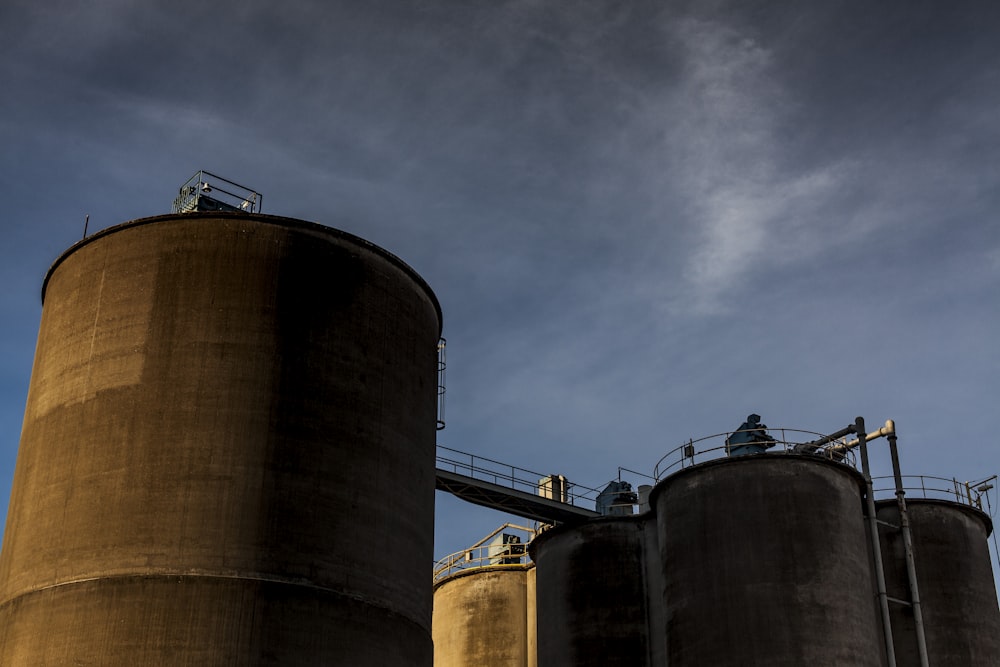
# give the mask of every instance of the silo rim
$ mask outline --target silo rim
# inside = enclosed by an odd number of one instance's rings
[[[643,523],[651,517],[652,510],[643,513],[628,515],[610,515],[591,518],[577,522],[559,524],[540,533],[528,544],[527,550],[530,557],[535,560],[536,545],[548,541],[553,536],[558,536],[576,529],[584,528],[607,523]]]
[[[970,516],[979,520],[983,523],[988,538],[993,532],[993,522],[991,517],[984,511],[966,503],[936,498],[906,497],[906,504],[908,509],[916,505],[930,505],[945,506],[962,511]],[[892,499],[875,500],[876,512],[883,507],[895,507],[898,501],[893,497]]]
[[[131,220],[105,228],[78,241],[62,252],[48,269],[43,280],[41,290],[41,298],[43,305],[49,280],[57,268],[69,256],[91,242],[129,228],[169,221],[197,219],[213,219],[224,218],[254,221],[276,225],[315,231],[349,241],[385,258],[397,266],[406,273],[424,290],[434,306],[439,324],[439,338],[443,330],[443,315],[439,301],[427,282],[409,265],[393,253],[373,243],[353,234],[318,223],[294,218],[264,214],[253,214],[242,212],[194,212],[179,214],[166,214]]]
[[[854,479],[863,495],[865,488],[865,482],[862,474],[848,465],[810,454],[780,453],[765,453],[736,457],[726,457],[712,460],[690,466],[675,472],[659,481],[650,492],[648,501],[651,508],[655,507],[656,498],[662,489],[679,478],[711,468],[728,465],[755,465],[754,460],[758,463],[764,461],[781,461],[788,462],[795,461],[808,462],[827,466],[850,476]]]
[[[527,563],[504,565],[490,565],[460,570],[452,574],[446,576],[434,582],[433,589],[436,592],[440,587],[449,582],[479,574],[490,573],[522,572],[536,568],[533,562]]]

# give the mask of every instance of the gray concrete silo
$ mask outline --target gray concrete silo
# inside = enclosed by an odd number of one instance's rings
[[[986,514],[966,504],[930,499],[907,499],[906,504],[912,538],[916,573],[929,665],[1000,665],[1000,615],[987,540],[993,524]],[[880,524],[879,528],[888,595],[892,598],[909,601],[910,595],[902,535],[895,527],[901,524],[896,500],[877,502],[877,517],[890,525]],[[895,603],[890,605],[893,638],[897,662],[901,666],[920,665],[913,612],[910,607]]]
[[[434,667],[528,667],[535,664],[534,627],[534,594],[535,568],[530,565],[504,565],[463,571],[441,580],[435,586],[433,619]]]
[[[194,213],[136,220],[95,234],[63,253],[45,277],[41,325],[0,562],[0,665],[89,664],[115,665],[268,664],[432,665],[431,588],[426,566],[432,560],[437,341],[441,326],[440,306],[424,281],[396,257],[358,238],[317,224],[263,215]]]
[[[669,477],[653,490],[650,501],[657,518],[664,590],[664,628],[667,646],[667,664],[676,667],[691,665],[738,666],[754,664],[827,666],[848,665],[879,667],[883,655],[880,625],[872,602],[871,569],[862,510],[862,477],[847,466],[813,457],[765,454],[718,460],[690,467]]]
[[[538,642],[538,664],[548,667],[583,667],[588,665],[634,667],[650,664],[652,649],[649,642],[647,592],[651,587],[645,575],[646,532],[647,515],[596,519],[574,526],[561,526],[543,533],[531,543],[530,552],[537,566],[536,599]]]

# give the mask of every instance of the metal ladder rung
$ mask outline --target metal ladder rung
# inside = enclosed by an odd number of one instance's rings
[[[903,606],[912,607],[912,603],[909,601],[896,598],[887,595],[887,600],[896,604],[902,605]]]

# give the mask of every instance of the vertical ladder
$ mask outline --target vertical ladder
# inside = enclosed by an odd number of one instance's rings
[[[436,426],[437,430],[441,430],[445,428],[445,401],[446,385],[445,381],[446,361],[446,338],[440,337],[437,346],[437,413]]]

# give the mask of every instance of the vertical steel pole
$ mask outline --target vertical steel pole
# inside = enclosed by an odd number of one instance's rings
[[[894,427],[888,438],[896,490],[896,495],[908,578],[918,652],[921,667],[928,667],[929,663],[928,659],[922,612],[918,588],[911,532],[905,500],[905,493],[899,465],[896,434]]]
[[[881,550],[879,539],[872,479],[870,473],[866,433],[864,419],[860,416],[855,419],[855,431],[858,436],[862,462],[862,472],[866,487],[866,504],[868,515],[868,522],[875,574],[883,627],[883,631],[888,667],[896,667],[896,663],[890,617]]]

